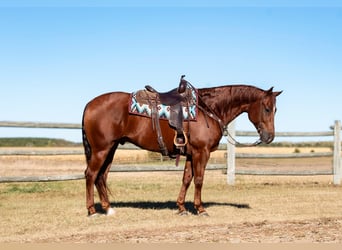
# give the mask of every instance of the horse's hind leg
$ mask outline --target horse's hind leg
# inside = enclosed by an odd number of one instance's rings
[[[110,169],[110,167],[108,167],[105,173],[99,173],[99,174],[95,182],[96,187],[98,191],[99,196],[101,203],[102,208],[106,211],[107,215],[112,215],[116,212],[111,207],[108,196],[108,190],[106,182],[107,180],[108,173]]]
[[[94,186],[100,167],[98,158],[93,156],[87,163],[87,167],[85,171],[86,187],[86,205],[88,212],[88,216],[91,216],[97,213],[94,205]]]
[[[108,151],[102,151],[95,153],[93,152],[90,158],[87,162],[87,167],[85,171],[86,185],[86,204],[88,211],[88,215],[90,216],[96,214],[96,211],[94,203],[94,185],[96,181],[98,178],[99,173],[105,161],[107,154]]]
[[[102,208],[106,211],[107,215],[111,215],[115,214],[115,211],[111,208],[108,196],[108,192],[107,179],[110,169],[114,154],[117,147],[117,145],[115,145],[109,152],[99,173],[95,181],[96,188],[97,188]]]

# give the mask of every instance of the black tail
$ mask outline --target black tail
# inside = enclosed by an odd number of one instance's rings
[[[84,129],[84,115],[86,108],[85,109],[83,113],[82,122],[82,139],[85,152],[85,154],[87,162],[89,162],[91,158],[91,147],[87,138],[86,133]]]

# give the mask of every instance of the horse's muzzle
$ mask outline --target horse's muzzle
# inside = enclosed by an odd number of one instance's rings
[[[260,140],[264,143],[267,144],[271,143],[274,139],[274,133],[270,133],[264,130],[258,130],[259,136],[260,136]]]

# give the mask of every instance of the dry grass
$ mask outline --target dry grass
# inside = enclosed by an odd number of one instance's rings
[[[342,187],[331,185],[332,176],[283,177],[265,176],[238,176],[234,187],[226,185],[226,176],[220,171],[206,171],[203,191],[203,199],[210,217],[199,217],[191,213],[185,217],[177,216],[175,202],[180,188],[182,172],[120,173],[110,173],[109,183],[112,193],[111,200],[117,212],[114,217],[101,216],[91,219],[86,217],[85,200],[85,180],[60,182],[26,183],[0,183],[0,211],[1,217],[0,242],[203,242],[342,242],[342,218],[341,214],[342,200]],[[0,175],[34,175],[83,173],[85,167],[84,156],[1,156],[0,161]],[[237,161],[238,167],[252,167],[257,168],[266,167],[320,167],[331,166],[331,159],[318,158],[302,161],[295,159],[288,161],[284,159],[270,160],[242,159]],[[191,186],[187,198],[187,208],[192,212],[193,186]],[[136,157],[125,150],[118,154],[116,160],[127,157]],[[144,157],[143,153],[138,157]]]
[[[208,171],[206,175],[203,196],[210,217],[199,217],[193,214],[183,217],[176,215],[175,201],[180,187],[181,173],[174,172],[152,173],[111,173],[109,182],[112,193],[112,201],[117,213],[114,217],[102,216],[90,219],[86,217],[84,181],[40,183],[0,184],[0,209],[1,217],[0,242],[191,242],[195,241],[224,242],[251,242],[259,240],[263,242],[296,241],[326,241],[331,242],[342,241],[342,221],[340,208],[342,207],[342,188],[331,185],[329,176],[303,177],[266,177],[238,176],[236,185],[232,187],[225,184],[225,176],[219,171]],[[187,207],[192,211],[193,188],[189,191]],[[325,230],[319,229],[319,224],[324,225]]]
[[[53,175],[79,174],[84,172],[86,166],[84,155],[69,155],[41,156],[37,155],[23,156],[17,156],[0,156],[0,176],[30,176]],[[237,159],[237,168],[261,168],[265,169],[281,167],[288,171],[289,168],[310,169],[321,169],[323,170],[331,168],[331,158],[326,157],[311,159],[282,159],[281,164],[273,159]],[[153,157],[155,161],[154,164],[160,164],[160,154],[150,152],[143,150],[132,150],[120,149],[116,152],[113,165],[117,164],[146,163],[151,164],[150,158]],[[237,153],[257,153],[280,154],[289,154],[295,151],[294,147],[271,148],[269,147],[251,147],[247,148],[237,148]],[[219,150],[211,153],[209,164],[226,164],[225,156],[226,150]],[[3,151],[8,150],[23,150],[32,151],[36,150],[45,151],[65,151],[69,149],[75,150],[82,150],[82,148],[55,148],[51,147],[47,148],[26,148],[1,148]],[[300,153],[308,153],[313,150],[316,152],[331,152],[331,148],[300,148]],[[174,161],[169,161],[165,164],[174,164]]]

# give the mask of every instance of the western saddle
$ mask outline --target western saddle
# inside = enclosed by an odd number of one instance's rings
[[[183,154],[185,153],[185,147],[188,142],[188,138],[183,128],[183,123],[184,119],[183,112],[183,105],[190,105],[192,100],[190,100],[189,95],[189,91],[191,91],[188,87],[188,82],[184,79],[185,75],[182,75],[180,81],[178,88],[176,88],[164,93],[161,93],[157,91],[152,87],[148,85],[145,86],[148,95],[152,94],[149,99],[149,103],[151,107],[152,125],[156,129],[158,141],[162,154],[166,156],[167,155],[170,157],[175,157],[175,154],[169,154],[164,142],[162,134],[160,127],[159,119],[159,115],[157,106],[159,103],[170,107],[170,113],[169,124],[174,130],[175,128],[174,144],[176,148],[176,155]]]

